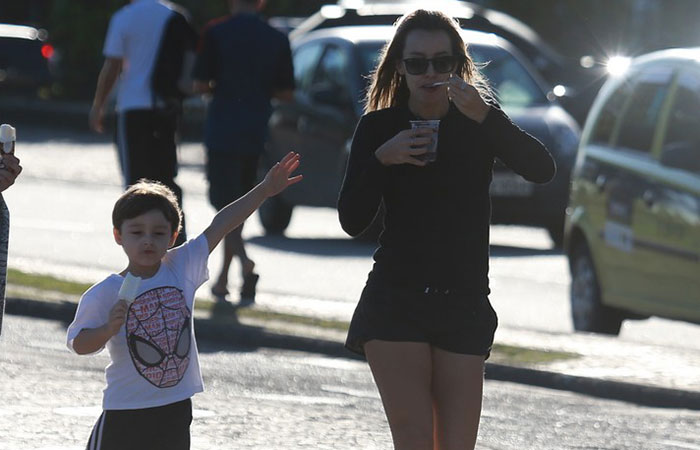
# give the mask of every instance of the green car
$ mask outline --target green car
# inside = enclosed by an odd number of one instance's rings
[[[617,335],[624,320],[655,316],[700,323],[700,48],[661,51],[635,58],[623,75],[608,80],[599,93],[590,111],[583,131],[573,175],[565,227],[565,247],[571,270],[571,309],[575,330]]]

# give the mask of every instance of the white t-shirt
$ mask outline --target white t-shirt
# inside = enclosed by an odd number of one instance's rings
[[[203,234],[167,252],[157,273],[152,277],[141,281],[137,297],[128,309],[125,325],[106,344],[111,361],[105,371],[107,385],[104,391],[103,406],[104,410],[141,409],[165,405],[186,399],[203,390],[203,386],[193,325],[193,313],[195,291],[208,279],[207,263],[209,252],[207,238]],[[99,328],[108,321],[109,312],[118,300],[118,293],[124,278],[117,274],[113,274],[87,290],[80,300],[75,318],[67,332],[67,345],[73,352],[73,341],[82,329]]]
[[[117,111],[122,112],[134,109],[154,109],[151,85],[151,76],[163,33],[168,20],[173,13],[166,2],[155,0],[137,0],[117,11],[111,19],[105,40],[103,52],[106,58],[121,58],[123,63],[121,77],[117,97]]]

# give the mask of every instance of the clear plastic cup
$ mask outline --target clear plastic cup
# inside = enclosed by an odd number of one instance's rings
[[[437,152],[439,128],[440,120],[411,120],[410,122],[412,129],[416,129],[421,128],[425,129],[427,128],[432,130],[431,142],[427,147],[426,153],[414,156],[418,159],[427,162],[434,162],[437,158]]]

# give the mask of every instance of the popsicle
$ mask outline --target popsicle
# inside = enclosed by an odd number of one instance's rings
[[[16,129],[8,124],[2,124],[0,127],[0,149],[2,154],[9,153],[14,153],[16,137]]]
[[[141,277],[133,276],[130,272],[127,273],[119,291],[118,298],[126,301],[130,305],[136,298],[139,287],[141,281]]]

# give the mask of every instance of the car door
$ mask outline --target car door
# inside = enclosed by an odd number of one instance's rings
[[[658,170],[647,184],[638,207],[645,212],[637,215],[640,223],[635,223],[635,243],[639,250],[639,261],[649,269],[643,273],[648,294],[644,299],[650,302],[648,309],[656,315],[700,321],[700,70],[681,70],[674,86],[672,103],[662,118],[662,130],[657,151],[660,162]]]
[[[302,44],[294,50],[293,59],[295,82],[295,100],[290,102],[275,102],[272,114],[268,124],[269,136],[265,158],[265,170],[277,161],[281,160],[284,155],[290,151],[299,149],[301,145],[301,139],[298,124],[300,119],[305,113],[305,99],[309,94],[316,68],[324,48],[323,42],[318,40]],[[281,194],[286,197],[287,192]]]
[[[351,93],[352,73],[357,70],[352,63],[352,46],[342,41],[328,40],[325,45],[311,82],[306,90],[299,96],[298,101],[300,106],[297,127],[299,141],[295,150],[302,155],[305,181],[289,190],[294,203],[315,206],[335,207],[342,179],[346,156],[346,144],[353,132],[357,120],[354,102],[356,96]]]
[[[635,245],[636,231],[635,226],[639,226],[638,214],[643,213],[643,193],[649,188],[645,181],[659,164],[651,153],[659,116],[666,100],[673,70],[664,68],[644,68],[620,82],[603,107],[594,126],[585,152],[586,157],[580,172],[581,186],[577,188],[585,205],[593,234],[591,244],[602,290],[602,296],[604,303],[621,307],[634,305],[637,299],[645,295],[651,279],[644,279],[644,273],[650,271],[649,260],[639,261],[639,248]]]
[[[659,163],[652,150],[658,145],[659,122],[671,99],[669,93],[675,72],[671,67],[655,65],[642,68],[633,81],[633,91],[625,107],[625,111],[613,132],[612,140],[617,168],[609,174],[605,188],[607,193],[606,218],[603,230],[603,239],[608,249],[614,281],[610,282],[611,292],[615,292],[617,305],[639,311],[643,304],[653,301],[653,288],[662,282],[659,259],[646,245],[655,220],[655,212],[650,206],[650,193],[654,192]]]

